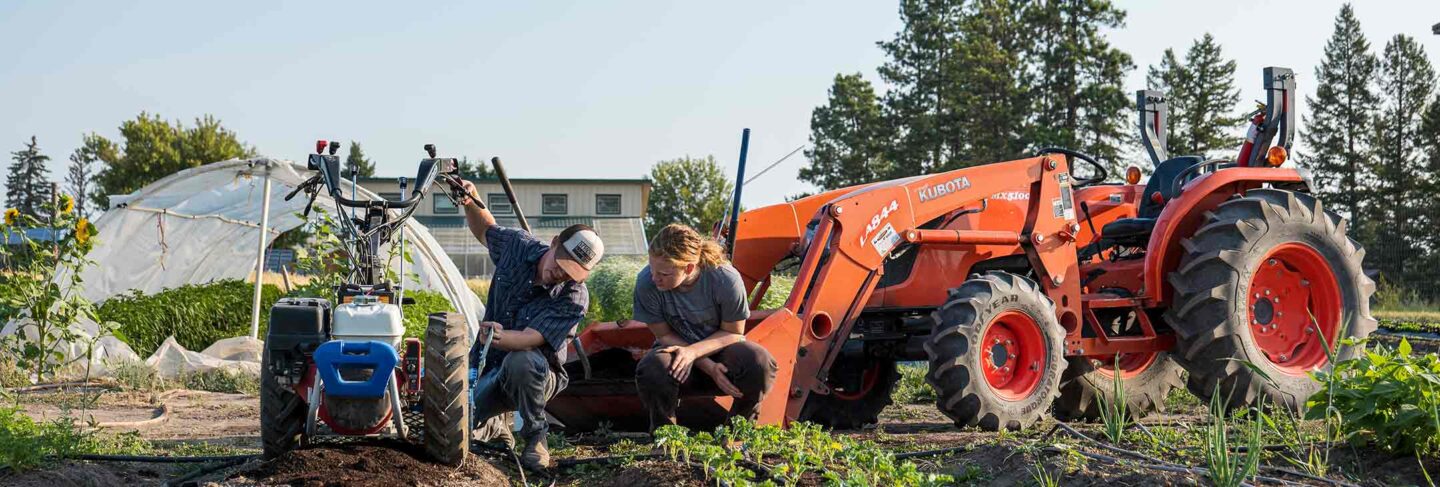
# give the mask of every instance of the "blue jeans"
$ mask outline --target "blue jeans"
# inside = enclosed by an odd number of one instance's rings
[[[472,418],[477,426],[494,416],[512,411],[517,412],[524,423],[521,433],[521,438],[532,438],[536,433],[543,434],[549,429],[544,415],[546,403],[568,384],[568,378],[551,370],[549,362],[543,352],[538,350],[508,353],[497,367],[488,367],[484,374],[472,382]],[[475,369],[471,369],[472,378],[476,373]]]

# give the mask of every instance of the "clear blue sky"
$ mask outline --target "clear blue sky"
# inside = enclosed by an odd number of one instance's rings
[[[5,164],[33,133],[53,159],[52,176],[62,178],[65,159],[87,131],[117,138],[117,125],[143,110],[191,123],[198,115],[213,114],[267,156],[302,159],[317,138],[361,141],[383,176],[412,175],[424,143],[435,142],[447,155],[503,156],[513,177],[641,177],[655,161],[685,155],[714,155],[733,173],[741,128],[752,127],[751,166],[755,171],[807,141],[810,110],[822,102],[836,72],[862,72],[875,81],[875,67],[885,60],[874,42],[892,37],[900,25],[893,1],[689,2],[480,2],[432,7],[386,2],[5,1],[0,3],[0,142]],[[1238,82],[1245,100],[1259,99],[1260,67],[1271,65],[1294,67],[1306,92],[1341,2],[1292,0],[1227,0],[1176,2],[1118,1],[1129,12],[1127,27],[1110,32],[1111,41],[1134,56],[1137,67],[1127,78],[1127,90],[1142,88],[1144,67],[1157,61],[1164,47],[1184,47],[1208,30],[1239,63]],[[1440,1],[1373,0],[1356,4],[1357,14],[1377,52],[1393,34],[1405,32],[1421,40],[1433,62],[1440,64],[1440,38],[1429,31],[1440,18]],[[798,155],[746,188],[746,206],[769,205],[808,187],[794,177],[804,160]]]

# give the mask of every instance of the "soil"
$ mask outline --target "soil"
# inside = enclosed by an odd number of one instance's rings
[[[136,463],[98,463],[78,461],[67,461],[49,469],[32,471],[10,476],[0,475],[0,483],[7,486],[26,487],[88,486],[157,485],[176,474],[169,465]]]
[[[648,460],[634,463],[621,469],[609,478],[592,485],[599,487],[701,487],[706,484],[695,477],[691,469],[668,461]]]
[[[395,442],[376,442],[372,443],[328,446],[297,450],[268,462],[253,462],[244,466],[229,478],[213,485],[240,486],[263,485],[317,486],[394,486],[405,485],[428,486],[510,486],[509,476],[480,457],[471,456],[460,467],[450,467],[429,462],[419,445]]]

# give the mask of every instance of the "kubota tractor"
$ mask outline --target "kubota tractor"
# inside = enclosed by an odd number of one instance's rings
[[[846,188],[745,212],[733,228],[733,262],[758,303],[778,272],[795,276],[783,308],[752,312],[745,334],[774,354],[781,367],[774,388],[761,405],[760,422],[773,424],[806,419],[842,429],[876,421],[897,382],[897,361],[927,361],[939,409],[961,426],[1016,429],[1030,425],[1052,408],[1065,418],[1094,417],[1114,373],[1123,376],[1128,405],[1135,411],[1157,410],[1187,371],[1189,390],[1204,399],[1218,392],[1230,407],[1267,403],[1298,409],[1318,385],[1305,374],[1358,351],[1338,344],[1344,337],[1365,337],[1376,327],[1367,307],[1375,286],[1362,272],[1363,249],[1346,235],[1346,223],[1314,197],[1306,170],[1285,164],[1295,129],[1295,81],[1289,69],[1268,67],[1263,73],[1268,102],[1252,116],[1250,132],[1235,159],[1167,155],[1163,93],[1139,92],[1141,138],[1154,166],[1144,185],[1138,168],[1126,172],[1127,184],[1107,184],[1104,166],[1087,155],[1065,149],[1045,149],[1035,157]],[[592,324],[572,342],[571,384],[548,410],[571,429],[589,429],[606,422],[617,428],[644,429],[646,416],[634,392],[634,363],[654,342],[647,327],[634,321]],[[730,402],[727,396],[684,397],[679,421],[701,427],[715,424]],[[1072,174],[1072,163],[1092,166],[1088,178]]]
[[[404,338],[401,306],[408,304],[403,288],[387,280],[389,265],[383,252],[438,178],[454,179],[455,159],[436,158],[433,144],[425,147],[430,157],[421,161],[413,189],[407,195],[405,178],[400,178],[401,201],[351,199],[344,196],[336,142],[317,141],[316,153],[309,156],[309,169],[318,173],[286,196],[287,201],[303,190],[308,194],[307,217],[321,190],[336,203],[336,219],[353,271],[335,291],[335,306],[329,299],[283,298],[272,307],[261,365],[261,432],[264,456],[270,459],[297,446],[326,436],[368,437],[390,434],[405,441],[420,441],[434,461],[457,465],[469,454],[470,412],[468,377],[469,327],[460,313],[430,314],[423,339]]]

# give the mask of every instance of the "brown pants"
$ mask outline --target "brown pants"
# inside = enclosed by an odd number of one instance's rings
[[[675,424],[675,412],[681,394],[702,394],[723,395],[710,376],[698,369],[693,369],[684,384],[674,379],[669,371],[674,355],[667,353],[656,353],[660,348],[652,348],[637,365],[637,387],[639,395],[649,413],[651,430],[667,424]],[[743,397],[734,399],[729,412],[731,416],[742,415],[753,420],[757,414],[760,403],[773,384],[778,368],[773,356],[761,346],[751,342],[739,342],[726,347],[707,357],[727,367],[726,378],[742,392]]]

